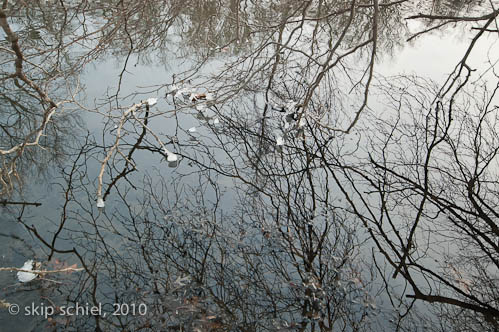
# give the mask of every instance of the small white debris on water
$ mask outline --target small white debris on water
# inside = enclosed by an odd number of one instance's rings
[[[105,206],[105,204],[102,198],[100,196],[97,200],[97,207],[100,208],[104,208]]]
[[[167,161],[170,162],[174,162],[178,160],[178,156],[176,154],[170,153],[167,158]]]
[[[179,98],[183,98],[184,94],[186,94],[190,93],[188,89],[184,88],[177,90],[174,96],[174,98],[179,99]]]
[[[302,116],[303,117],[299,120],[298,127],[303,127],[306,123],[306,121],[304,117]]]
[[[37,274],[26,272],[18,272],[17,275],[19,281],[24,283],[27,282],[34,280],[37,276]],[[27,261],[26,261],[21,269],[25,270],[29,270],[32,271],[33,269],[34,264],[33,260],[29,260]]]
[[[157,98],[148,98],[147,100],[147,104],[150,106],[154,106],[157,102]]]
[[[169,92],[174,92],[178,90],[178,87],[174,84],[172,84],[169,89]]]

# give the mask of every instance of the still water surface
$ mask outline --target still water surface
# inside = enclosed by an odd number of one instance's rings
[[[293,1],[273,5],[230,1],[221,6],[210,1],[169,4],[163,9],[146,2],[112,4],[103,0],[98,6],[88,5],[88,14],[71,1],[65,9],[49,1],[31,5],[10,18],[13,29],[21,36],[20,41],[42,48],[57,41],[57,24],[68,24],[60,32],[65,43],[86,32],[89,36],[64,49],[60,69],[68,70],[47,87],[49,94],[61,99],[69,98],[61,81],[74,90],[81,89],[63,109],[67,118],[56,116],[53,121],[61,121],[63,151],[57,161],[44,160],[20,175],[24,179],[6,200],[42,203],[40,207],[1,206],[1,267],[20,267],[29,259],[42,262],[46,269],[85,267],[84,271],[47,275],[22,285],[13,271],[0,273],[1,300],[20,305],[21,313],[15,317],[2,308],[0,318],[1,331],[89,330],[284,331],[358,330],[429,330],[432,314],[421,302],[414,307],[415,315],[397,325],[405,305],[393,306],[371,257],[374,244],[359,220],[353,220],[323,161],[316,164],[311,156],[322,153],[318,145],[301,143],[331,135],[325,128],[348,126],[352,118],[347,111],[360,108],[371,55],[369,47],[331,70],[312,95],[307,95],[321,69],[313,64],[326,59],[327,38],[342,38],[338,31],[347,30],[346,41],[335,54],[343,54],[362,41],[372,21],[359,18],[350,28],[344,15],[323,25],[305,21],[304,28],[293,22],[304,10]],[[333,136],[339,158],[360,158],[368,155],[367,138],[378,130],[371,116],[385,117],[386,100],[378,95],[377,78],[399,75],[416,76],[442,84],[462,57],[475,33],[468,27],[450,27],[407,44],[403,17],[411,16],[402,5],[397,14],[383,13],[383,22],[395,21],[400,31],[387,23],[381,31],[373,75],[372,97],[358,126],[350,134]],[[48,306],[81,305],[102,307],[108,317],[91,315],[24,315],[31,303]],[[469,59],[469,65],[486,72],[488,55],[494,53],[494,37],[485,37],[478,42]],[[307,129],[302,129],[298,119],[283,118],[279,109],[308,100],[311,113]],[[111,150],[110,158],[104,166],[102,192],[106,208],[97,208],[100,169]],[[124,303],[133,310],[143,303],[147,312],[112,315]],[[156,97],[156,101],[124,117],[131,105]],[[393,281],[394,294],[407,295],[404,282],[399,279]],[[291,23],[275,34],[266,33],[286,17]],[[328,127],[313,127],[313,115],[328,118]],[[480,12],[480,6],[456,6],[466,13]],[[42,15],[57,12],[55,23]],[[40,239],[58,248],[55,254]],[[45,66],[44,61],[35,54],[31,58]],[[416,23],[411,32],[426,25]],[[173,152],[179,161],[168,161]],[[429,321],[418,320],[418,313]],[[35,36],[24,31],[39,31]],[[280,42],[286,46],[275,51]]]

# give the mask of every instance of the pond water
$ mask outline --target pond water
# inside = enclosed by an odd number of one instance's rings
[[[494,4],[469,1],[208,1],[65,1],[5,2],[0,14],[0,87],[1,222],[0,331],[406,331],[493,330],[499,328],[498,277],[499,262],[497,137],[497,11]],[[22,282],[17,270],[31,259],[38,274],[27,273],[29,282]]]

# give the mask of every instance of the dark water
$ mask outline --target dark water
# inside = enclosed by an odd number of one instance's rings
[[[499,144],[495,131],[495,24],[473,44],[478,29],[498,14],[488,5],[471,2],[403,1],[399,3],[207,1],[128,1],[70,2],[43,1],[5,5],[1,34],[1,151],[20,145],[24,152],[2,154],[1,258],[1,267],[21,267],[29,259],[42,263],[40,270],[64,270],[21,282],[15,272],[0,271],[0,331],[373,331],[494,330],[497,326],[497,272],[496,155]],[[8,28],[18,37],[23,59],[22,75],[15,71],[16,47]],[[38,145],[22,146],[23,142],[32,142],[51,110],[56,110],[44,128]],[[408,41],[414,34],[444,21],[453,22]],[[405,19],[422,12],[441,17]],[[474,46],[463,66],[460,62],[470,45]],[[472,179],[477,183],[471,197],[467,191]]]

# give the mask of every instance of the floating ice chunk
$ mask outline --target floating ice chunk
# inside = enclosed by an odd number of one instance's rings
[[[104,200],[100,197],[97,200],[97,207],[100,208],[104,208],[105,206]]]
[[[187,130],[191,133],[192,133],[196,132],[196,130],[197,132],[196,127],[192,127]]]
[[[214,96],[210,93],[206,93],[206,100],[210,101],[214,100]]]
[[[183,98],[185,94],[186,95],[190,93],[188,89],[185,88],[177,90],[174,96],[174,98]]]
[[[199,111],[201,111],[205,109],[206,107],[207,106],[203,103],[201,104],[196,105],[196,109]]]
[[[277,146],[281,146],[284,145],[284,141],[283,137],[279,136],[278,138],[277,136],[276,142]]]
[[[219,119],[217,118],[216,117],[213,121],[213,125],[214,123],[215,125],[220,123]]]
[[[19,281],[24,283],[27,282],[34,280],[37,276],[37,274],[26,272],[21,272],[21,271],[17,273],[17,278],[18,276]],[[34,267],[34,263],[33,260],[30,260],[26,261],[21,269],[26,270],[32,271]]]
[[[169,155],[168,153],[167,161],[170,162],[174,162],[178,160],[178,156],[176,154],[172,153],[170,153]]]
[[[178,89],[178,87],[174,84],[172,84],[169,89],[169,93],[170,91],[171,93],[177,91]]]
[[[305,126],[306,122],[305,118],[303,117],[305,116],[302,116],[299,121],[298,126],[298,127],[302,128],[301,127]]]
[[[149,106],[154,106],[157,102],[157,98],[148,98],[147,101],[146,101]]]

